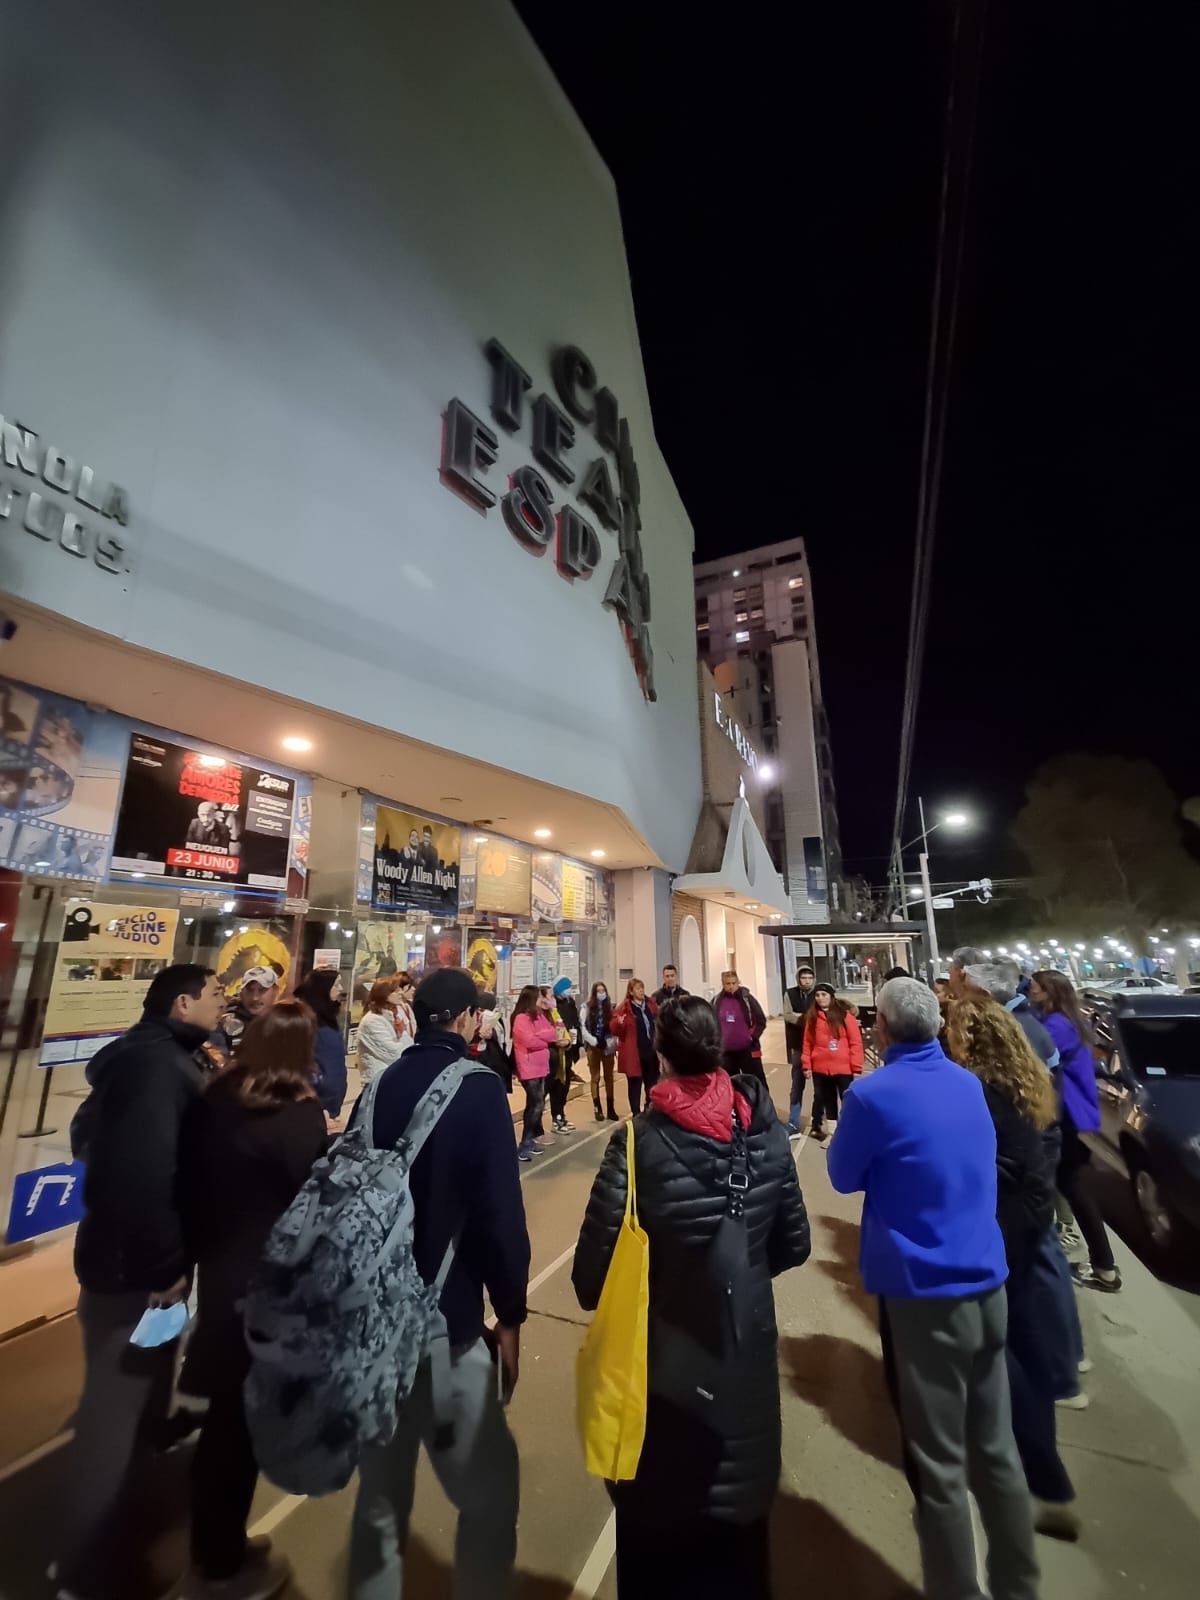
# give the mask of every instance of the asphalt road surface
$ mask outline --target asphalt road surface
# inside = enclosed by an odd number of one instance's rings
[[[910,1499],[899,1465],[896,1430],[885,1392],[873,1303],[862,1293],[857,1267],[859,1202],[832,1193],[822,1148],[806,1140],[796,1148],[797,1168],[813,1228],[813,1259],[776,1283],[784,1446],[782,1483],[772,1527],[776,1596],[836,1594],[849,1600],[904,1600],[921,1592]],[[1200,1590],[1200,1299],[1187,1284],[1165,1284],[1123,1240],[1115,1245],[1127,1286],[1120,1296],[1081,1295],[1086,1341],[1096,1369],[1087,1380],[1090,1409],[1060,1413],[1060,1439],[1086,1529],[1075,1547],[1039,1539],[1044,1600],[1107,1600],[1112,1597],[1191,1600]],[[612,1516],[603,1488],[584,1474],[574,1428],[574,1358],[586,1325],[570,1287],[570,1260],[587,1195],[610,1129],[592,1124],[589,1103],[576,1097],[568,1111],[578,1127],[522,1173],[534,1255],[530,1314],[511,1419],[523,1459],[518,1592],[522,1600],[615,1600]],[[67,1317],[0,1345],[0,1530],[0,1600],[46,1600],[44,1568],[54,1551],[66,1436],[79,1382],[79,1343],[73,1318]],[[296,1500],[262,1484],[253,1511],[253,1531],[270,1534],[296,1567],[287,1600],[333,1600],[343,1594],[351,1492],[317,1501]],[[149,1547],[144,1582],[127,1600],[162,1594],[183,1568],[187,1452],[158,1459],[141,1508]],[[424,1463],[414,1512],[405,1600],[448,1598],[454,1519]],[[1120,1227],[1142,1248],[1140,1230],[1119,1183],[1104,1180],[1104,1195]],[[766,1053],[778,1104],[787,1098],[781,1027],[772,1025]]]

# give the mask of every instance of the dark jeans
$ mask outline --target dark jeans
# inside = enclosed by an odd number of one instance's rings
[[[522,1080],[525,1094],[525,1105],[522,1132],[523,1142],[527,1142],[543,1134],[543,1118],[546,1096],[546,1078]]]
[[[766,1518],[743,1526],[706,1517],[678,1521],[633,1514],[619,1507],[616,1514],[616,1553],[618,1600],[662,1600],[666,1594],[701,1600],[770,1600],[768,1528]]]
[[[1064,1112],[1062,1123],[1062,1146],[1058,1172],[1058,1187],[1071,1206],[1087,1245],[1091,1265],[1094,1270],[1107,1271],[1116,1266],[1099,1206],[1094,1195],[1089,1167],[1090,1153],[1069,1115]]]
[[[800,1050],[792,1050],[791,1058],[790,1125],[798,1130],[801,1124],[803,1102],[805,1087],[809,1076],[802,1062],[802,1054]]]
[[[852,1074],[836,1075],[813,1072],[813,1102],[812,1129],[814,1133],[821,1128],[826,1117],[837,1119],[842,1098],[853,1081]]]
[[[90,1597],[115,1597],[127,1591],[113,1573],[128,1555],[119,1536],[120,1516],[132,1499],[131,1484],[140,1461],[149,1455],[154,1431],[165,1415],[173,1381],[177,1343],[145,1351],[129,1344],[130,1336],[147,1307],[147,1292],[96,1294],[82,1289],[77,1310],[84,1351],[84,1382],[70,1449],[64,1549],[60,1561],[60,1586]]]
[[[1064,1340],[1065,1331],[1039,1323],[1037,1315],[1040,1299],[1032,1265],[1009,1277],[1007,1288],[1009,1318],[1006,1351],[1014,1435],[1029,1491],[1036,1499],[1062,1504],[1074,1499],[1074,1489],[1057,1450],[1054,1368],[1050,1345]]]
[[[756,1078],[765,1085],[766,1081],[760,1050],[729,1051],[723,1052],[723,1066],[730,1075],[746,1074]]]
[[[630,1076],[626,1078],[631,1115],[636,1116],[640,1113],[642,1102],[643,1079]]]
[[[565,1108],[569,1090],[569,1078],[560,1079],[552,1074],[548,1082],[549,1105],[552,1121],[556,1121],[565,1117]]]
[[[243,1352],[229,1351],[229,1371],[212,1397],[203,1422],[193,1464],[191,1545],[194,1564],[207,1580],[218,1582],[232,1578],[244,1564],[246,1549],[246,1526],[259,1473],[246,1423],[240,1379],[244,1376]]]

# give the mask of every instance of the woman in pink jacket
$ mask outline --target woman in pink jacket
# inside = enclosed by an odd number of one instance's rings
[[[820,1142],[825,1136],[823,1123],[827,1116],[837,1120],[842,1097],[854,1078],[862,1072],[864,1062],[863,1041],[857,1018],[829,984],[819,983],[813,988],[813,1001],[808,1008],[804,1024],[802,1057],[803,1067],[811,1073],[814,1093],[811,1137]]]
[[[542,1125],[550,1063],[550,1049],[557,1041],[558,1031],[550,1017],[553,1001],[548,989],[528,984],[520,993],[511,1018],[511,1035],[517,1073],[526,1094],[521,1143],[518,1148],[518,1159],[528,1163],[543,1148],[538,1142],[544,1131]]]

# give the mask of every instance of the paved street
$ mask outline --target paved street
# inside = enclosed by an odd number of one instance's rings
[[[908,1493],[898,1465],[896,1433],[885,1393],[872,1303],[862,1295],[857,1272],[858,1204],[831,1193],[822,1148],[805,1141],[796,1158],[814,1235],[813,1259],[777,1284],[785,1470],[773,1528],[777,1595],[838,1595],[857,1600],[896,1600],[919,1593]],[[1087,1527],[1075,1548],[1041,1541],[1045,1600],[1098,1600],[1128,1596],[1182,1600],[1195,1594],[1200,1540],[1200,1300],[1186,1289],[1161,1284],[1123,1242],[1115,1246],[1128,1288],[1119,1298],[1084,1297],[1085,1336],[1096,1368],[1088,1380],[1090,1410],[1060,1413],[1060,1436]],[[573,1419],[573,1362],[585,1325],[570,1288],[570,1261],[580,1216],[609,1129],[595,1129],[585,1100],[570,1107],[578,1129],[523,1174],[533,1247],[532,1313],[525,1336],[522,1379],[511,1410],[524,1468],[518,1594],[527,1600],[616,1595],[611,1567],[612,1523],[604,1490],[582,1472]],[[52,1549],[64,1452],[52,1443],[69,1423],[79,1365],[76,1327],[70,1317],[0,1345],[0,1385],[6,1426],[2,1443],[0,1598],[40,1600],[50,1592],[41,1574]],[[296,1565],[290,1600],[331,1600],[342,1593],[350,1494],[300,1503],[263,1486],[254,1511],[256,1531],[270,1532]],[[409,1600],[446,1596],[453,1522],[425,1468],[415,1513]],[[186,1452],[158,1463],[146,1511],[163,1529],[154,1542],[147,1596],[178,1572],[184,1555],[178,1515],[186,1473]],[[772,1027],[767,1061],[781,1061],[781,1029]],[[785,1072],[773,1067],[777,1102],[784,1098]]]

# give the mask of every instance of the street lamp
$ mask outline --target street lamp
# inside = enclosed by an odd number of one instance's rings
[[[961,828],[969,825],[970,817],[962,811],[948,812],[935,821],[932,826],[927,826],[922,797],[918,796],[922,849],[919,860],[923,896],[925,904],[928,933],[931,976],[940,968],[940,958],[937,941],[933,903],[933,896],[929,870],[929,835],[940,827]],[[900,855],[915,843],[915,839],[901,847]]]

